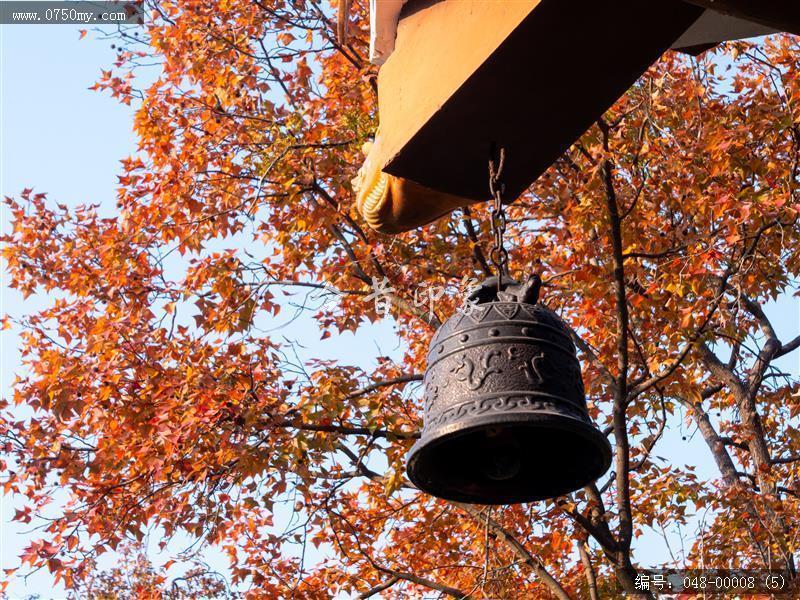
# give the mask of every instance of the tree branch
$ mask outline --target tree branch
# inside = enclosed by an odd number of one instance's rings
[[[359,595],[359,600],[364,600],[373,596],[389,588],[399,581],[401,579],[396,574],[384,582]]]
[[[775,358],[779,358],[783,356],[792,352],[800,347],[800,336],[798,336],[791,341],[787,343],[782,345],[779,351],[775,353]]]
[[[405,383],[423,381],[424,375],[420,374],[408,374],[386,380],[375,382],[357,390],[347,396],[346,399],[351,400],[374,391],[382,387],[390,386]]]
[[[475,597],[472,594],[464,592],[456,588],[442,584],[426,578],[409,573],[397,571],[377,564],[372,564],[376,569],[399,579],[402,579],[427,588],[438,591],[454,598],[461,600],[469,600]]]
[[[714,427],[708,414],[699,403],[694,402],[682,396],[676,396],[677,400],[686,408],[697,426],[710,451],[726,485],[735,490],[741,486],[736,467],[730,454],[726,448],[726,438],[720,436]],[[757,512],[751,501],[746,501],[744,508],[749,517],[744,522],[754,549],[766,563],[766,552],[750,524],[756,521]]]
[[[571,598],[560,584],[547,570],[542,562],[528,551],[512,534],[487,515],[469,505],[454,502],[453,504],[483,524],[488,526],[495,536],[502,540],[534,573],[550,590],[560,600],[571,600]]]
[[[580,557],[583,564],[589,592],[590,600],[599,600],[599,596],[597,587],[596,574],[587,550],[587,541],[579,541],[578,544]]]
[[[612,393],[616,395],[617,391],[617,382],[610,371],[587,342],[570,326],[569,331],[571,339],[576,346],[586,357],[601,373],[609,386],[612,390]]]
[[[417,439],[421,436],[419,432],[396,431],[377,429],[372,429],[365,427],[358,427],[343,425],[318,425],[300,422],[295,420],[282,420],[284,421],[270,422],[268,426],[280,428],[292,428],[304,431],[330,433],[336,433],[344,435],[362,435],[377,438]]]
[[[635,571],[630,561],[630,551],[633,534],[633,522],[630,492],[630,451],[627,427],[628,379],[629,365],[628,342],[628,328],[629,320],[623,250],[622,223],[613,177],[614,165],[610,159],[606,158],[603,163],[602,171],[613,258],[613,278],[616,300],[617,342],[617,371],[612,420],[615,442],[615,476],[619,531],[617,537],[617,550],[614,554],[616,575],[626,591],[635,592],[633,581]],[[598,122],[602,135],[604,150],[609,153],[609,126],[601,118]]]
[[[790,455],[792,456],[778,458],[774,458],[771,460],[771,464],[788,464],[800,461],[800,455]]]

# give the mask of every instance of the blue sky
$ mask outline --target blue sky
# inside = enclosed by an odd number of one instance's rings
[[[114,57],[111,42],[88,38],[79,42],[78,26],[0,26],[1,111],[0,186],[2,195],[16,196],[26,186],[48,194],[51,200],[71,205],[101,202],[106,213],[114,210],[119,160],[135,152],[136,144],[131,127],[133,109],[88,89]],[[341,359],[370,370],[379,354],[396,356],[399,350],[391,321],[363,328],[356,337],[349,333],[320,343],[314,324],[306,317],[294,322],[286,335],[308,341],[305,355]],[[673,461],[695,465],[699,476],[712,478],[717,475],[702,439],[674,420],[655,453]],[[18,565],[17,555],[30,538],[26,527],[10,521],[13,501],[5,497],[0,508],[0,565],[4,568]],[[800,302],[786,296],[767,308],[782,338],[788,339],[800,332]],[[2,332],[2,355],[0,359],[0,384],[6,398],[15,374],[21,370],[15,331]],[[45,598],[64,597],[64,591],[45,572],[39,572],[25,581],[15,581],[10,591],[13,597],[36,593]],[[0,314],[22,315],[41,307],[46,299],[35,296],[26,300],[3,284]],[[637,561],[656,566],[669,558],[659,533],[638,539]],[[782,366],[798,376],[800,365],[797,354],[785,358]],[[292,312],[284,310],[275,324],[286,323]],[[220,559],[211,552],[209,560],[222,563]],[[0,220],[7,231],[7,213]]]

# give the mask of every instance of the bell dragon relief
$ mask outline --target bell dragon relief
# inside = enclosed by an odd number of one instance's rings
[[[474,307],[466,314],[457,313],[442,325],[431,342],[425,379],[423,435],[408,454],[408,477],[421,490],[443,499],[480,504],[509,504],[553,498],[576,490],[600,477],[610,466],[611,448],[605,436],[594,426],[588,415],[580,366],[567,328],[557,315],[538,303],[540,280],[535,276],[522,286],[513,280],[490,278],[470,296]]]

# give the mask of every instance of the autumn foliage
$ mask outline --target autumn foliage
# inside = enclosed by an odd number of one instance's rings
[[[117,551],[118,560],[112,568],[90,573],[85,577],[75,581],[75,586],[71,591],[78,597],[84,600],[114,600],[120,598],[135,598],[143,600],[194,600],[198,598],[212,598],[222,600],[235,600],[241,596],[230,590],[224,576],[210,569],[208,565],[200,563],[194,565],[179,577],[169,578],[165,571],[173,565],[171,560],[159,568],[155,567],[147,556],[146,547],[136,542],[121,544]]]
[[[590,412],[616,448],[612,470],[594,485],[557,501],[492,509],[449,504],[416,492],[404,477],[404,455],[421,429],[420,378],[434,327],[461,301],[456,292],[463,278],[489,275],[487,209],[481,204],[395,238],[367,230],[354,209],[351,182],[362,161],[360,150],[376,129],[375,68],[367,62],[368,23],[364,1],[353,3],[346,40],[337,39],[337,8],[311,0],[195,1],[151,5],[147,27],[119,32],[117,61],[95,87],[135,107],[139,150],[122,162],[117,202],[68,207],[29,189],[6,201],[14,225],[2,249],[13,288],[51,298],[43,311],[9,316],[22,338],[24,367],[2,409],[2,485],[20,506],[15,519],[42,527],[21,558],[20,573],[43,567],[75,590],[95,575],[96,557],[156,530],[164,542],[181,535],[225,550],[233,584],[257,598],[412,597],[430,593],[479,598],[615,597],[619,585],[630,587],[638,570],[632,540],[647,528],[672,528],[705,511],[704,530],[686,540],[689,565],[772,567],[794,576],[798,551],[800,440],[798,382],[773,364],[799,347],[800,339],[783,339],[764,313],[764,303],[796,290],[800,264],[800,44],[792,36],[775,36],[760,44],[732,43],[696,59],[668,53],[509,210],[508,240],[513,274],[543,273],[545,301],[572,326],[584,369]],[[290,301],[298,303],[309,293],[325,293],[334,300],[312,311],[321,338],[343,339],[338,360],[300,359],[286,330],[269,331]],[[366,322],[392,318],[403,347],[398,361],[377,355],[373,366],[350,364],[345,346]],[[665,426],[681,422],[704,439],[719,475],[707,481],[670,459],[670,446],[659,445]],[[432,314],[413,297],[422,282],[445,289]],[[385,277],[391,308],[386,318],[368,297]]]

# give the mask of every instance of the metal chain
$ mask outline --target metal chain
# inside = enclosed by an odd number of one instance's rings
[[[497,278],[498,292],[501,288],[502,280],[508,273],[508,253],[504,246],[504,235],[506,228],[506,217],[503,205],[503,195],[506,189],[502,181],[502,174],[505,161],[505,148],[500,148],[497,164],[492,156],[489,161],[489,190],[493,200],[490,224],[493,237],[493,244],[489,256],[491,261],[495,268]]]

